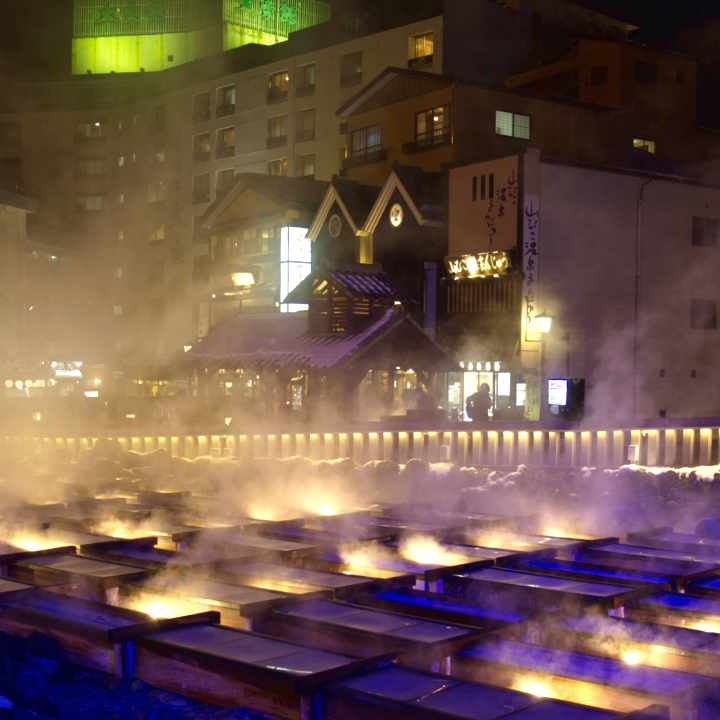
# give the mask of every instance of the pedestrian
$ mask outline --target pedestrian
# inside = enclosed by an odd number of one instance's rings
[[[490,386],[486,383],[482,383],[477,391],[468,397],[466,401],[466,412],[473,422],[487,422],[489,418],[489,411],[492,405],[492,400],[490,394]]]

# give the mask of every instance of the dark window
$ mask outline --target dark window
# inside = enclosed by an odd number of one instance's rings
[[[152,112],[150,126],[151,132],[162,132],[165,128],[166,121],[165,106],[161,105],[155,107]]]
[[[217,174],[216,189],[216,195],[223,195],[228,191],[233,184],[235,176],[235,172],[232,168],[219,171]]]
[[[299,142],[313,140],[315,137],[315,133],[316,113],[315,109],[308,109],[298,113],[296,123],[296,140]]]
[[[693,217],[692,224],[692,245],[706,247],[718,247],[718,234],[720,231],[720,220],[715,218]]]
[[[658,68],[656,64],[642,61],[638,61],[635,66],[635,79],[637,83],[644,84],[651,84],[657,82],[658,74]]]
[[[316,159],[314,154],[299,156],[297,164],[297,175],[304,177],[314,177],[315,173],[315,167]]]
[[[299,67],[296,74],[296,95],[300,97],[311,95],[314,93],[316,84],[316,64],[309,64],[304,66]]]
[[[608,66],[592,66],[590,73],[590,84],[594,86],[599,86],[606,85],[608,81]]]
[[[207,120],[210,118],[210,92],[204,92],[195,96],[193,100],[193,117],[195,122],[199,122]]]
[[[209,133],[205,133],[194,136],[193,141],[193,158],[195,162],[209,161],[211,153],[211,137]]]
[[[351,157],[366,156],[378,152],[382,149],[382,134],[380,126],[376,125],[351,132]]]
[[[476,181],[478,180],[477,176],[473,176],[472,181],[472,200],[474,203],[477,199],[478,182]]]
[[[485,201],[486,197],[486,192],[487,178],[486,174],[481,176],[480,187],[480,199]]]
[[[490,173],[488,176],[488,199],[494,198],[495,190],[495,184],[494,173]]]
[[[362,82],[362,52],[355,52],[341,56],[340,69],[340,81],[342,86],[346,87],[358,84]]]
[[[221,158],[230,157],[235,154],[236,132],[234,127],[227,127],[217,131],[216,152],[216,157]]]
[[[285,146],[287,143],[288,131],[287,133],[288,123],[288,116],[284,115],[268,119],[267,127],[267,147],[269,148]]]
[[[199,203],[208,202],[210,199],[210,177],[209,172],[193,177],[193,203]]]
[[[690,308],[691,312],[690,323],[692,329],[717,329],[717,305],[715,301],[711,300],[692,299]]]

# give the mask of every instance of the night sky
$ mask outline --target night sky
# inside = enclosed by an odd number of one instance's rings
[[[11,71],[22,69],[33,75],[62,74],[67,71],[69,59],[67,49],[71,32],[71,16],[72,0],[2,0],[3,13],[0,25],[0,68]],[[640,39],[667,43],[673,29],[686,23],[720,16],[720,3],[715,0],[576,0],[581,4],[621,18],[643,27],[643,33]],[[367,4],[379,8],[387,7],[387,3],[396,0],[366,0]],[[467,0],[469,9],[473,0]],[[331,0],[342,3],[347,0]]]

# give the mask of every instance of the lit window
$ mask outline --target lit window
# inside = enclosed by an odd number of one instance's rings
[[[123,267],[119,266],[118,268],[117,266],[115,273],[115,278],[119,280],[123,278],[124,272],[124,271]]]
[[[219,158],[229,157],[235,154],[236,132],[235,127],[229,127],[218,130],[217,134],[216,155]]]
[[[433,60],[434,50],[434,33],[430,32],[414,36],[410,38],[409,66],[414,67],[431,64]]]
[[[119,230],[117,233],[117,239],[118,243],[123,243],[125,239],[125,234],[123,230]]]
[[[445,142],[449,139],[450,131],[450,115],[449,106],[442,106],[421,112],[416,114],[416,143],[420,146],[438,144]]]
[[[656,142],[653,140],[644,139],[640,138],[633,138],[633,145],[634,149],[652,154],[656,154]]]
[[[115,317],[119,317],[123,315],[124,313],[124,309],[122,305],[113,305],[113,313]]]
[[[211,150],[211,138],[209,133],[202,133],[193,137],[193,157],[196,162],[208,160],[210,158]]]
[[[148,203],[154,203],[165,201],[167,194],[167,187],[164,181],[160,180],[155,182],[150,183],[148,187]]]
[[[87,122],[79,123],[76,128],[76,134],[79,139],[83,139],[100,138],[104,137],[105,131],[104,123],[100,121]]]
[[[286,100],[288,96],[290,75],[288,71],[284,70],[283,71],[277,72],[269,76],[268,82],[267,102],[280,102]]]
[[[124,167],[125,165],[125,157],[124,155],[120,155],[117,159],[117,163],[118,167]]]
[[[519,139],[530,140],[530,116],[522,114],[500,111],[496,111],[496,133],[503,136],[514,137]]]
[[[351,157],[360,157],[379,152],[382,148],[382,134],[380,126],[372,126],[351,132]]]
[[[311,273],[311,242],[307,236],[307,229],[296,227],[282,227],[281,232],[281,243],[280,254],[281,258],[280,273],[280,301],[284,300],[290,292],[294,289]],[[282,304],[280,312],[295,312],[307,310],[307,305],[295,304]]]
[[[166,228],[165,224],[161,224],[150,234],[149,239],[150,243],[160,242],[165,240],[166,234]]]
[[[315,165],[316,159],[314,154],[300,156],[298,159],[297,175],[304,177],[314,177],[315,173]]]
[[[282,158],[268,162],[268,174],[272,176],[287,176],[288,172],[288,162],[286,158]]]
[[[165,149],[159,149],[154,154],[154,159],[157,164],[161,164],[166,162],[166,153]]]

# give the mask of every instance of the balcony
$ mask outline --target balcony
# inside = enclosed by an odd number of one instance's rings
[[[287,100],[289,93],[288,89],[284,89],[273,86],[268,89],[267,96],[267,104],[276,104],[281,103]]]
[[[380,145],[376,146],[371,146],[365,149],[355,152],[348,158],[344,160],[343,167],[345,169],[383,161],[386,159],[387,154],[385,149]]]
[[[266,138],[266,148],[269,149],[287,146],[288,140],[286,134],[285,136],[271,137]]]
[[[452,144],[452,136],[449,128],[439,128],[435,130],[417,135],[415,141],[403,144],[402,149],[403,153],[410,154],[424,151],[443,146]]]
[[[216,117],[223,117],[234,114],[236,110],[236,106],[235,103],[230,103],[226,104],[222,104],[217,106],[216,111]]]
[[[218,146],[216,150],[216,159],[231,157],[235,155],[235,149],[234,145],[228,145],[226,146]]]
[[[315,128],[309,129],[302,129],[297,131],[296,136],[296,142],[304,142],[311,141],[315,139]]]
[[[196,163],[208,162],[211,158],[211,154],[209,150],[196,150],[193,154],[193,161]]]
[[[295,90],[296,97],[302,98],[303,97],[309,97],[315,94],[316,85],[313,83],[308,83],[303,85],[297,86]]]
[[[425,68],[431,67],[433,65],[434,55],[430,54],[414,58],[410,58],[408,61],[408,68],[417,70],[421,70]]]

